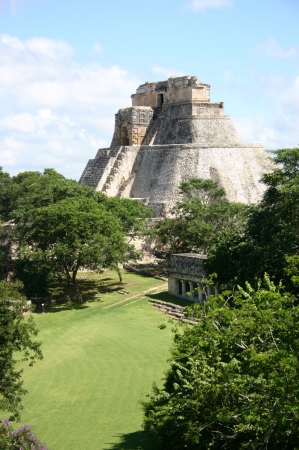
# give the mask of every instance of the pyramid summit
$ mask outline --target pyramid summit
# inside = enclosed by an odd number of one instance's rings
[[[180,182],[193,177],[208,178],[216,181],[225,189],[228,200],[247,204],[258,202],[266,188],[260,181],[263,174],[273,170],[273,164],[261,144],[247,144],[243,143],[229,117],[225,115],[223,102],[210,103],[210,85],[199,82],[195,76],[183,76],[169,79],[165,81],[141,84],[132,96],[132,107],[120,109],[115,116],[115,128],[110,148],[99,149],[94,159],[89,160],[79,182],[90,186],[111,196],[117,196],[142,199],[156,211],[156,217],[165,217],[170,214],[171,209],[180,198],[179,189]]]

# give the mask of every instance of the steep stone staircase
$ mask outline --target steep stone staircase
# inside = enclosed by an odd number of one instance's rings
[[[157,129],[159,126],[162,114],[161,113],[163,108],[159,107],[158,109],[157,107],[154,115],[154,119],[151,122],[148,128],[144,139],[142,143],[142,145],[152,145],[152,139],[154,142],[155,137],[157,133]]]
[[[110,149],[106,149],[101,151],[101,156],[89,161],[80,179],[79,183],[87,185],[96,188],[100,180],[109,161],[110,157]]]
[[[124,146],[122,147],[116,147],[111,150],[110,158],[115,158],[115,159],[114,163],[104,184],[102,191],[106,193],[110,188],[116,176],[119,175],[120,168],[122,167],[126,154],[128,150],[128,147]]]
[[[172,318],[176,320],[178,320],[185,323],[194,324],[198,323],[198,319],[190,319],[186,317],[185,308],[179,305],[174,304],[158,300],[149,299],[148,301],[156,308],[161,312],[168,315]]]

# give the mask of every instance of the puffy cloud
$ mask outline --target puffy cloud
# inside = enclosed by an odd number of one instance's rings
[[[7,35],[0,35],[0,100],[2,106],[0,116],[0,149],[1,163],[5,170],[13,174],[26,170],[42,170],[46,167],[52,167],[67,176],[78,179],[81,174],[88,159],[93,157],[99,147],[110,145],[114,123],[114,115],[120,107],[130,106],[130,96],[141,82],[117,66],[105,67],[96,63],[80,65],[76,62],[74,49],[64,41],[41,38],[34,38],[26,41]]]
[[[185,5],[186,8],[191,9],[197,12],[198,11],[202,11],[209,8],[216,9],[226,7],[232,7],[233,5],[233,0],[189,0]]]
[[[263,55],[279,59],[288,59],[292,58],[297,57],[299,56],[299,47],[292,46],[288,48],[285,48],[278,43],[274,38],[270,38],[255,47],[254,51]]]
[[[100,54],[104,51],[103,50],[102,46],[98,43],[94,43],[92,47],[92,53],[95,54]]]

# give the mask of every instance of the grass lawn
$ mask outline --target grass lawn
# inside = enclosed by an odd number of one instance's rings
[[[34,314],[39,331],[38,339],[42,341],[43,359],[30,368],[26,367],[24,373],[25,387],[29,393],[24,397],[21,423],[29,423],[38,437],[52,450],[118,450],[123,449],[138,450],[154,450],[155,446],[141,430],[142,414],[140,399],[146,399],[146,394],[150,392],[153,381],[160,382],[167,365],[171,340],[171,325],[167,316],[163,315],[148,303],[147,296],[166,296],[158,292],[168,289],[164,282],[156,279],[125,272],[123,285],[118,284],[117,275],[111,271],[98,276],[92,273],[79,274],[82,291],[93,292],[81,306],[72,302],[60,303],[50,308],[46,306],[46,312]],[[63,294],[56,285],[53,292],[61,298]],[[130,294],[122,295],[116,291],[126,289]],[[164,330],[158,328],[163,322],[168,326]]]

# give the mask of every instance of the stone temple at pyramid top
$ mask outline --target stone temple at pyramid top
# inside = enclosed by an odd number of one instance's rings
[[[142,106],[157,107],[162,106],[163,103],[168,104],[172,104],[186,102],[210,102],[210,85],[199,82],[195,76],[184,76],[182,77],[170,78],[166,81],[145,83],[137,88],[136,93],[131,96],[132,100],[132,106]]]
[[[259,181],[263,174],[273,170],[273,164],[261,144],[247,144],[243,143],[228,115],[225,115],[223,102],[210,103],[210,85],[199,82],[195,76],[169,78],[165,81],[147,83],[140,85],[132,96],[132,106],[120,109],[115,116],[114,132],[110,148],[99,149],[94,159],[89,160],[79,182],[90,186],[111,196],[117,196],[141,199],[155,209],[157,217],[164,217],[169,215],[173,206],[180,199],[179,184],[191,177],[209,178],[218,182],[225,190],[229,201],[248,203],[258,203],[266,187]]]

